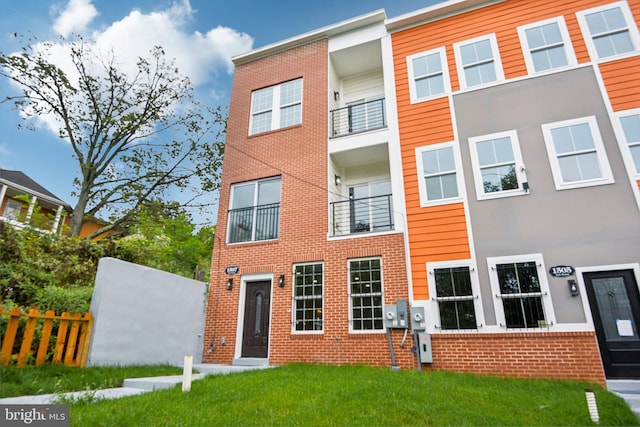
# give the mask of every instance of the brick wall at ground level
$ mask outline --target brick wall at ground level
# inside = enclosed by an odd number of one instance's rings
[[[452,334],[432,334],[433,360],[432,369],[492,375],[531,378],[546,378],[589,381],[605,386],[605,378],[595,332],[562,332],[558,333],[547,332],[543,333]]]

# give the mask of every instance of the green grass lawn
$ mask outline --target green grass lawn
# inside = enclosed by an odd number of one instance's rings
[[[441,372],[395,371],[385,368],[354,366],[294,365],[272,369],[219,376],[212,376],[193,382],[191,392],[183,393],[179,385],[174,388],[121,399],[96,402],[77,402],[70,407],[71,426],[253,426],[258,425],[281,426],[368,426],[491,425],[530,426],[593,425],[587,410],[584,388],[591,387],[595,389],[602,425],[640,425],[638,420],[621,399],[599,387],[580,382],[510,379]]]
[[[30,366],[19,368],[15,366],[0,366],[0,398],[28,395],[34,395],[74,391],[91,390],[116,387],[120,387],[126,378],[133,378],[164,375],[182,375],[182,368],[168,366],[103,367],[75,368],[60,365],[48,364],[40,367]]]
[[[584,388],[595,388],[601,421],[600,425],[640,425],[639,421],[620,398],[599,387],[580,382],[512,379],[441,372],[395,371],[385,368],[293,364],[273,369],[209,377],[193,382],[191,391],[183,394],[180,384],[173,388],[114,400],[83,399],[70,403],[71,426],[395,426],[491,425],[534,426],[592,425],[587,409]],[[182,373],[181,368],[163,367],[104,368],[67,368],[60,366],[49,366],[41,368],[1,368],[0,396],[94,389],[118,385],[126,378]]]

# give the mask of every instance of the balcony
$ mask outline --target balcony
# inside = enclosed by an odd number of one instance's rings
[[[387,231],[394,229],[393,218],[392,195],[386,195],[363,198],[351,198],[347,200],[330,203],[330,211],[332,228],[331,233],[332,236],[341,236],[353,234]]]
[[[280,208],[280,203],[271,204],[235,209],[229,211],[229,222],[228,243],[234,243],[278,239]]]
[[[385,112],[385,98],[380,98],[365,102],[353,103],[347,106],[330,111],[331,136],[333,138],[387,127]]]

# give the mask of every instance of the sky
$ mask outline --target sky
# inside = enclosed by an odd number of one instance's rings
[[[387,17],[392,18],[442,2],[440,0],[154,0],[0,0],[0,52],[11,53],[20,49],[13,34],[34,35],[40,41],[60,42],[60,36],[68,37],[74,34],[81,34],[101,49],[112,49],[125,67],[157,45],[163,46],[168,58],[174,58],[180,72],[191,79],[198,99],[212,106],[227,106],[233,78],[232,56],[384,8]],[[17,125],[24,122],[10,103],[0,103],[0,168],[22,171],[72,207],[76,204],[72,184],[79,171],[68,142],[59,138],[46,121],[38,122],[35,131],[18,130]],[[207,213],[194,216],[195,223],[211,225],[216,223],[216,207]],[[0,99],[19,92],[5,79],[0,79]],[[217,194],[211,194],[211,200],[217,200]]]

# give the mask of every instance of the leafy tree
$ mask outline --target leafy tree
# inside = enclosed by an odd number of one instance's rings
[[[210,269],[215,226],[203,227],[196,232],[190,216],[177,202],[165,203],[159,200],[153,200],[140,207],[136,215],[126,226],[126,231],[128,235],[115,241],[118,258],[187,277],[193,278],[195,270],[208,273]]]
[[[206,206],[198,203],[198,195],[217,189],[223,150],[222,136],[225,130],[225,116],[220,108],[205,108],[195,100],[189,79],[181,75],[172,61],[168,61],[161,46],[154,48],[148,57],[138,59],[135,72],[128,74],[121,69],[113,52],[104,54],[79,37],[63,44],[72,65],[67,71],[55,65],[53,51],[58,52],[61,46],[29,39],[22,43],[21,53],[0,53],[0,74],[20,86],[20,94],[6,96],[3,102],[12,102],[32,130],[33,119],[54,119],[60,137],[69,141],[80,172],[74,180],[74,196],[79,197],[70,219],[70,236],[79,236],[85,216],[109,212],[111,223],[94,233],[92,237],[116,227],[129,220],[139,206],[149,199],[165,197],[175,191],[189,191],[196,196],[182,205],[186,207]]]

